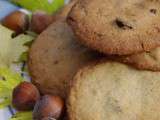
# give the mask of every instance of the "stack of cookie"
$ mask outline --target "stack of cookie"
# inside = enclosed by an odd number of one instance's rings
[[[61,12],[59,12],[59,15],[56,15],[57,19],[54,23],[47,28],[43,33],[39,35],[32,45],[29,54],[29,59],[28,64],[30,73],[32,80],[33,83],[38,87],[41,92],[42,93],[55,94],[60,96],[64,98],[64,100],[67,96],[70,88],[70,84],[74,76],[78,70],[80,68],[86,65],[91,61],[96,59],[100,56],[98,53],[91,50],[85,47],[78,42],[75,37],[71,29],[68,25],[66,21],[66,17],[68,13],[74,4],[75,0],[68,5],[63,8]]]
[[[81,1],[74,6],[68,17],[68,23],[72,28],[74,32],[81,42],[93,49],[102,52],[107,55],[121,55],[114,58],[123,62],[128,63],[139,69],[144,69],[156,71],[160,71],[160,60],[159,55],[160,55],[159,51],[160,41],[160,21],[159,23],[160,18],[159,13],[160,15],[159,0],[158,3],[152,0],[139,1],[135,0],[126,0],[122,1],[112,0],[113,1],[103,0],[96,1],[84,0],[86,1]]]
[[[160,120],[160,112],[159,102],[160,96],[160,47],[160,1],[158,0],[81,0],[79,1],[70,3],[67,10],[69,15],[64,8],[65,14],[59,16],[62,16],[45,31],[41,34],[33,44],[30,51],[29,62],[29,67],[33,81],[43,93],[47,93],[59,95],[68,100],[67,105],[69,120]]]

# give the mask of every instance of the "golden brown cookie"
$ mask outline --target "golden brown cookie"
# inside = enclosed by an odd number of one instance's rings
[[[156,71],[160,71],[160,47],[158,47],[154,49],[149,52],[145,52],[131,55],[123,56],[108,56],[109,59],[117,61],[128,64],[140,70],[147,70]]]
[[[65,16],[66,17],[75,3],[78,1],[76,0],[71,0],[71,2],[70,2],[61,9],[55,13],[53,17],[54,17],[54,20],[58,20],[62,18],[63,20]]]
[[[159,113],[160,109],[159,105],[160,105],[159,101],[160,97],[160,72],[142,71],[137,70],[124,64],[114,62],[104,61],[106,62],[99,63],[95,65],[91,65],[79,71],[75,77],[75,81],[71,89],[69,98],[68,103],[68,113],[71,120],[160,120],[160,115]]]
[[[95,53],[89,50],[78,43],[74,36],[72,31],[67,24],[65,20],[66,19],[60,19],[55,22],[46,30],[39,36],[33,44],[30,50],[29,59],[29,69],[31,74],[32,80],[33,83],[39,88],[42,93],[47,94],[52,94],[59,95],[65,98],[69,87],[70,82],[77,71],[80,68],[91,60],[95,58]]]
[[[148,51],[160,45],[160,1],[158,0],[87,0],[83,1],[79,1],[75,4],[70,13],[67,20],[69,24],[72,28],[76,36],[80,39],[82,43],[90,47],[106,54],[114,54],[123,55],[134,54],[139,52]]]

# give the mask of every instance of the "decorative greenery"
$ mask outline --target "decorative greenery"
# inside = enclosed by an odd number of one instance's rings
[[[23,81],[23,79],[20,74],[16,73],[15,73],[8,68],[3,67],[5,68],[0,68],[0,97],[1,99],[0,104],[0,108],[3,108],[7,106],[12,105],[11,101],[12,97],[12,92],[15,87],[21,82]]]
[[[20,56],[18,61],[16,62],[26,62],[28,58],[28,52],[26,51],[27,52],[23,52]]]
[[[0,109],[3,108],[7,107],[8,106],[12,106],[12,93],[14,88],[23,81],[23,79],[20,74],[16,73],[15,73],[8,68],[0,68],[0,100],[1,98],[0,105]],[[30,111],[26,111],[24,112],[18,112],[9,119],[11,120],[32,120],[32,112]]]
[[[12,117],[10,120],[32,120],[32,112],[28,111],[30,112],[18,112],[13,116]]]
[[[11,66],[9,65],[18,61],[19,63],[19,59],[21,55],[22,54],[27,51],[28,51],[28,46],[25,45],[27,42],[28,44],[35,38],[29,35],[25,35],[23,34],[18,36],[14,38],[11,38],[11,36],[13,32],[13,31],[10,30],[1,25],[0,26],[0,33],[1,37],[0,42],[1,42],[0,47],[0,66],[7,66],[7,67]]]
[[[12,2],[20,6],[32,11],[41,10],[45,11],[51,14],[58,10],[60,8],[64,5],[64,0],[11,0]]]
[[[14,32],[0,25],[0,33],[1,37],[0,42],[1,42],[0,47],[0,109],[4,108],[8,106],[12,106],[12,94],[13,90],[17,85],[23,81],[23,77],[18,73],[14,72],[10,69],[10,65],[11,65],[14,63],[21,62],[19,63],[26,61],[27,59],[28,53],[28,49],[31,45],[33,41],[34,37],[30,35],[25,35],[23,34],[13,38],[11,36],[13,33]],[[9,120],[32,120],[32,112],[19,112],[15,114],[17,115],[11,116],[13,117]]]
[[[33,39],[35,39],[32,36],[28,35],[20,35],[14,38],[11,37],[13,31],[10,30],[6,28],[1,25],[0,26],[0,32],[1,36],[0,43],[1,41],[0,48],[0,108],[3,108],[9,105],[11,105],[11,101],[13,88],[17,86],[19,83],[23,81],[23,78],[19,75],[21,74],[15,73],[9,69],[11,64],[15,63],[16,62],[22,62],[26,60],[27,59],[28,47],[29,46],[31,45]],[[19,60],[21,57],[21,60],[19,61]]]
[[[28,41],[25,43],[23,45],[30,48],[33,42],[33,40],[29,41]]]

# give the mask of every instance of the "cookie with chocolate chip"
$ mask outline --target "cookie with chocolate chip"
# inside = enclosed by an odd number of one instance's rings
[[[98,54],[83,46],[77,41],[74,39],[76,39],[72,31],[66,22],[66,17],[67,13],[65,12],[67,9],[67,12],[71,6],[69,6],[69,8],[65,9],[64,14],[60,16],[62,17],[58,17],[57,21],[53,22],[44,32],[42,32],[34,42],[31,47],[29,54],[29,58],[28,62],[29,70],[31,75],[32,81],[39,89],[41,93],[45,94],[49,94],[61,96],[61,97],[66,98],[68,90],[69,90],[70,84],[74,75],[76,74],[77,70],[89,62],[97,58]]]
[[[140,52],[149,51],[154,48],[160,45],[160,7],[160,0],[86,0],[84,1],[79,1],[75,4],[70,13],[67,19],[68,23],[71,27],[76,35],[82,43],[91,48],[107,54],[125,55],[138,53]]]
[[[156,71],[160,71],[160,47],[158,47],[148,52],[145,52],[131,55],[123,56],[109,56],[108,58],[124,63],[128,64],[140,70],[147,70]]]
[[[140,71],[128,66],[124,64],[108,61],[100,62],[90,65],[80,70],[75,76],[73,85],[70,91],[67,107],[68,113],[70,120],[160,120],[160,115],[159,113],[160,109],[160,103],[158,102],[160,98],[160,72],[144,71]]]

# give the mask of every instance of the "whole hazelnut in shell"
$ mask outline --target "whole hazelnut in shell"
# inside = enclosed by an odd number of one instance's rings
[[[12,103],[14,107],[18,110],[24,111],[27,110],[31,110],[33,109],[36,102],[37,101],[40,99],[40,94],[38,90],[32,83],[27,82],[23,82],[18,85],[18,86],[14,88],[12,96]]]
[[[49,118],[50,119],[59,119],[61,116],[63,112],[64,108],[64,101],[58,96],[44,95],[46,96],[44,96],[39,100],[37,102],[34,108],[33,113],[33,119],[36,120],[41,120]]]

